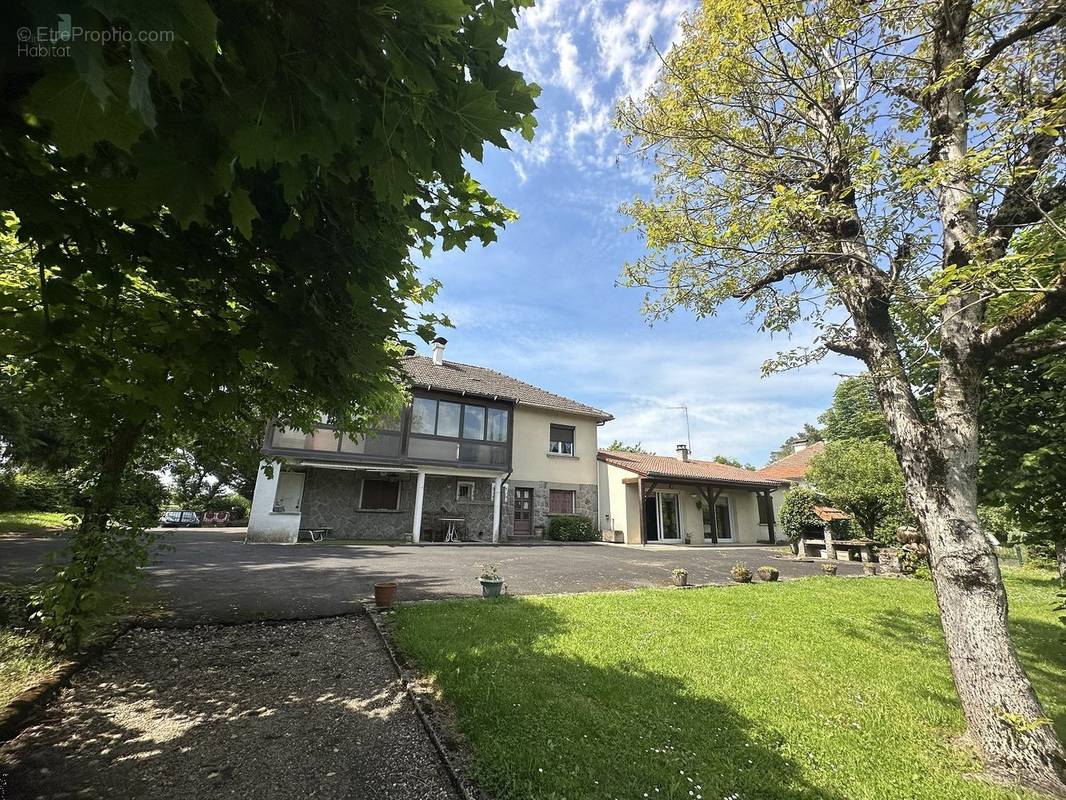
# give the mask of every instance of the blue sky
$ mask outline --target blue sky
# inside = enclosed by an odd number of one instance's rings
[[[490,247],[436,254],[422,265],[426,277],[440,278],[444,286],[433,309],[450,315],[456,328],[440,332],[449,340],[446,359],[491,367],[610,412],[617,418],[600,430],[601,446],[617,438],[666,454],[685,438],[684,418],[673,406],[688,405],[694,457],[709,458],[721,453],[761,466],[770,451],[827,407],[840,374],[857,372],[856,362],[839,359],[762,379],[761,364],[777,352],[809,341],[804,335],[772,338],[746,323],[743,309],[725,307],[716,318],[698,320],[686,311],[651,327],[640,314],[643,291],[616,286],[621,265],[643,253],[639,234],[624,231],[627,221],[617,210],[622,201],[651,192],[649,167],[625,151],[620,135],[610,127],[614,105],[625,96],[638,96],[653,82],[659,61],[649,42],[664,51],[677,36],[677,19],[692,4],[681,0],[602,2],[540,0],[537,7],[522,12],[518,30],[510,40],[508,63],[542,86],[537,137],[531,144],[515,138],[511,151],[487,151],[483,164],[472,163],[473,174],[519,216]]]

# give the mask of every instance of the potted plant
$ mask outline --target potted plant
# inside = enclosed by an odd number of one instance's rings
[[[482,588],[483,597],[488,598],[492,598],[499,597],[504,582],[499,573],[497,564],[493,563],[489,564],[485,564],[479,577],[479,581]]]
[[[688,579],[688,573],[686,569],[682,568],[676,568],[672,570],[673,581],[676,586],[686,586]]]
[[[826,576],[836,576],[838,568],[838,564],[830,562],[832,563],[825,563],[821,565],[821,569]]]
[[[738,562],[730,569],[730,574],[733,580],[739,583],[750,583],[752,580],[752,573],[748,567],[742,562]]]
[[[395,601],[397,590],[397,585],[396,581],[386,581],[374,584],[375,602],[377,607],[383,609],[391,607]]]
[[[779,570],[772,566],[765,565],[760,567],[757,569],[757,573],[761,581],[771,582],[779,580]]]

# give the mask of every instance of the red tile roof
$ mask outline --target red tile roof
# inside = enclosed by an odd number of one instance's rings
[[[779,487],[782,482],[761,476],[757,472],[715,462],[691,459],[686,462],[675,457],[619,451],[600,450],[598,454],[599,460],[637,474],[643,477],[667,479],[671,478],[750,486],[754,487],[772,489]]]
[[[404,358],[404,366],[412,385],[422,388],[463,394],[467,393],[487,398],[497,398],[542,409],[592,417],[603,422],[614,419],[609,413],[540,388],[510,376],[491,369],[449,361],[437,366],[430,357],[412,355]]]
[[[798,481],[803,480],[810,461],[814,456],[824,452],[825,442],[815,442],[801,450],[777,460],[756,472],[761,477],[779,480]]]

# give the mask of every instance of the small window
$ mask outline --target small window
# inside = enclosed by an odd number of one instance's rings
[[[474,490],[475,486],[474,482],[466,481],[460,481],[457,483],[456,500],[469,502],[474,499]]]
[[[561,490],[551,489],[549,492],[549,514],[573,514],[575,507],[575,490]]]
[[[570,426],[554,425],[550,425],[550,437],[549,452],[554,454],[569,455],[574,455],[574,428]]]
[[[375,479],[365,478],[362,483],[362,490],[359,507],[363,510],[385,510],[394,511],[399,509],[400,489],[399,481],[386,479]]]
[[[764,495],[757,495],[758,509],[758,521],[760,525],[767,525],[769,520],[773,515],[773,501],[772,496]]]

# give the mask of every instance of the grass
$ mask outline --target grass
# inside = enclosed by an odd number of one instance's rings
[[[931,584],[923,581],[816,579],[693,591],[651,590],[624,593],[453,601],[400,607],[393,622],[399,646],[437,682],[472,750],[475,779],[500,798],[661,798],[665,800],[740,798],[855,800],[867,798],[1010,798],[1030,795],[969,778],[979,764],[955,743],[965,727],[948,670]],[[1008,570],[1012,628],[1017,648],[1060,735],[1066,734],[1066,647],[1054,607],[1055,580],[1050,572]]]
[[[66,512],[14,511],[0,512],[0,533],[12,533],[39,532],[64,529],[67,525],[66,520],[67,516]]]
[[[47,672],[56,667],[61,661],[56,652],[43,646],[35,635],[28,632],[0,626],[0,707],[4,706],[12,699],[35,683]]]

